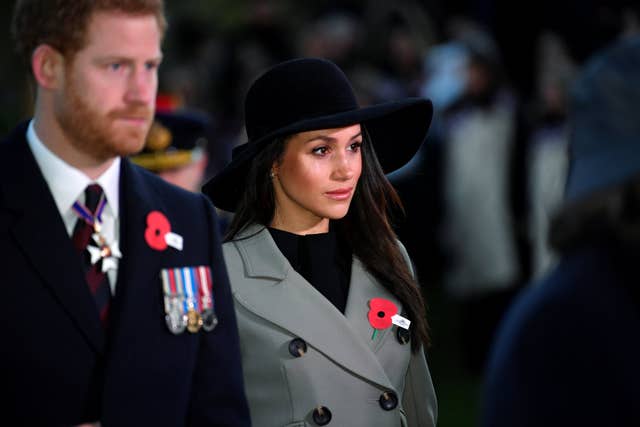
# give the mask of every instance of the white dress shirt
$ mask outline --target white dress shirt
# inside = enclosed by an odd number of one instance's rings
[[[102,233],[108,244],[119,240],[119,195],[120,157],[116,158],[110,167],[99,177],[94,181],[79,170],[68,164],[48,149],[36,133],[33,119],[29,124],[26,137],[30,148],[52,194],[69,236],[71,237],[76,223],[79,219],[72,207],[76,200],[84,205],[84,192],[86,187],[91,184],[96,183],[102,187],[107,202],[102,215]],[[115,287],[117,276],[117,259],[115,268],[107,272],[110,284],[112,295],[115,295]]]

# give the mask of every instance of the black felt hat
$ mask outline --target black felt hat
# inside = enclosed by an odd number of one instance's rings
[[[413,157],[426,137],[432,119],[433,107],[429,100],[421,98],[411,98],[361,108],[357,102],[355,94],[345,74],[333,63],[327,60],[315,58],[303,58],[283,62],[268,70],[251,85],[245,100],[245,120],[248,142],[233,149],[231,162],[203,186],[203,192],[209,196],[218,208],[233,212],[244,191],[246,177],[253,158],[276,138],[306,131],[341,127],[359,123],[365,126],[384,172],[389,173],[401,167]]]

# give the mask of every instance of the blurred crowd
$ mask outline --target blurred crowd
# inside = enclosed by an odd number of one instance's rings
[[[460,329],[454,333],[460,340],[465,369],[472,375],[481,375],[488,346],[501,315],[519,289],[549,271],[556,259],[547,242],[549,220],[562,199],[568,166],[567,147],[567,95],[578,69],[588,56],[611,41],[640,31],[640,7],[631,2],[573,1],[562,3],[545,1],[528,4],[494,1],[383,1],[305,2],[258,0],[245,2],[203,1],[167,2],[169,22],[160,86],[164,110],[184,110],[206,116],[206,167],[200,163],[201,180],[210,177],[229,161],[232,148],[244,141],[242,101],[249,85],[261,71],[278,62],[294,57],[309,56],[329,58],[342,68],[353,83],[362,106],[409,96],[426,97],[434,101],[435,117],[427,142],[409,165],[390,176],[405,204],[405,214],[397,217],[397,231],[411,254],[429,302],[429,291],[441,292],[460,312]],[[3,132],[13,126],[16,113],[28,117],[29,112],[14,107],[30,95],[15,82],[26,82],[16,66],[0,72],[5,88],[0,93],[0,125]],[[438,350],[438,331],[434,331],[434,352]],[[397,129],[397,144],[402,144],[402,129]]]

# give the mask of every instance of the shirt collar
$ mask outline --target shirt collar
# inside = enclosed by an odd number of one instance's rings
[[[35,131],[33,119],[29,124],[26,137],[31,150],[40,169],[49,187],[59,211],[62,216],[71,209],[72,205],[80,196],[88,185],[94,182],[83,173],[65,162],[46,147]],[[106,209],[110,210],[113,217],[117,219],[119,211],[119,180],[121,159],[117,157],[110,167],[95,181],[103,187],[107,201]]]

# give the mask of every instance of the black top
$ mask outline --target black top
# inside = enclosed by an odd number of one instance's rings
[[[344,314],[348,294],[351,268],[351,252],[346,243],[337,237],[336,233],[332,231],[320,234],[299,235],[272,228],[268,229],[276,244],[295,270],[300,274],[339,310]]]

